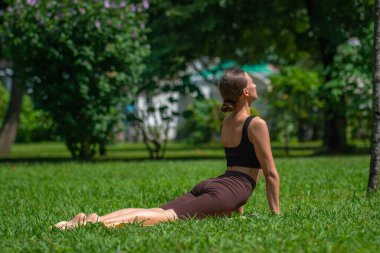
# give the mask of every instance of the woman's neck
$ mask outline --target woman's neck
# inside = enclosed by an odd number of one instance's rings
[[[234,111],[231,113],[234,114],[235,116],[242,115],[250,115],[250,105],[246,100],[244,101],[240,101],[237,103],[236,103]]]

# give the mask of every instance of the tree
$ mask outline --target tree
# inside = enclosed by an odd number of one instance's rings
[[[323,66],[325,71],[324,75],[325,85],[322,89],[322,97],[325,101],[326,105],[325,110],[324,142],[330,151],[344,151],[347,145],[346,136],[346,128],[347,124],[346,115],[346,103],[344,95],[341,91],[343,87],[339,87],[328,85],[333,79],[333,74],[329,69],[333,62],[340,44],[344,43],[353,37],[360,37],[360,32],[370,24],[371,20],[371,5],[370,1],[362,1],[358,0],[348,1],[327,1],[305,0],[305,4],[310,22],[310,31],[314,34],[313,36],[317,41]],[[337,100],[336,94],[340,92],[340,96]]]
[[[146,40],[144,24],[146,17],[142,11],[147,5],[126,5],[125,1],[38,1],[34,0],[26,1],[17,0],[11,2],[12,11],[8,11],[4,16],[4,22],[3,40],[6,45],[10,45],[9,55],[15,56],[17,49],[23,49],[19,53],[26,62],[12,61],[27,70],[24,79],[30,82],[33,86],[33,96],[37,106],[49,112],[56,124],[58,133],[64,137],[68,148],[74,158],[83,159],[89,159],[94,155],[98,145],[104,148],[104,143],[112,137],[116,123],[124,117],[123,112],[120,107],[134,96],[136,91],[135,87],[144,68],[143,59],[149,51],[146,45]]]
[[[300,142],[307,139],[306,129],[311,129],[311,133],[309,139],[318,134],[313,132],[321,127],[323,102],[319,99],[318,94],[321,84],[320,77],[317,72],[309,71],[297,66],[289,66],[281,68],[280,73],[270,77],[273,88],[268,92],[267,97],[269,101],[270,117],[273,121],[271,127],[275,132],[274,136],[280,137],[279,134],[284,135],[285,150],[288,151],[290,138],[294,134]]]
[[[2,126],[0,130],[0,154],[6,154],[10,152],[11,147],[14,142],[16,138],[17,130],[19,123],[19,118],[21,110],[22,100],[23,95],[24,91],[23,91],[20,79],[15,77],[12,84],[11,93],[11,98],[8,107]]]
[[[360,41],[356,38],[353,38],[348,41],[338,46],[333,62],[327,69],[331,74],[332,79],[328,82],[324,84],[322,89],[320,89],[320,93],[324,93],[329,92],[329,106],[335,108],[336,110],[345,112],[345,116],[347,125],[347,136],[353,139],[360,139],[370,142],[372,119],[371,115],[372,103],[371,64],[373,33],[372,23],[368,28],[364,29]]]
[[[13,76],[13,83],[11,89],[11,95],[7,109],[0,131],[0,154],[5,154],[9,153],[12,145],[16,139],[17,129],[19,122],[19,117],[21,110],[23,96],[25,88],[25,80],[26,72],[24,67],[28,66],[27,60],[24,56],[25,50],[26,50],[25,45],[20,47],[20,41],[15,38],[7,41],[10,43],[5,43],[3,35],[2,37],[1,44],[2,44],[0,57],[3,56],[8,57],[12,63],[14,75]],[[8,24],[7,19],[7,14],[13,12],[13,8],[6,3],[2,2],[0,4],[0,24],[5,24],[0,26],[0,34],[4,35],[4,31],[2,28]],[[15,24],[12,28],[17,35],[18,33],[19,25]],[[3,14],[6,9],[6,15]]]
[[[220,109],[221,105],[220,101],[213,99],[204,99],[202,100],[196,100],[191,104],[188,107],[183,113],[186,121],[181,130],[180,135],[187,140],[192,143],[198,144],[199,143],[206,143],[214,140],[215,134],[219,134],[224,116]]]
[[[374,29],[373,52],[373,120],[372,139],[371,158],[369,175],[368,186],[368,193],[373,191],[377,191],[378,187],[379,174],[380,160],[380,0],[376,0],[374,22],[375,24]]]
[[[194,0],[179,3],[171,0],[164,1],[153,1],[150,24],[155,28],[153,34],[159,33],[163,35],[152,36],[153,40],[152,49],[157,45],[162,49],[158,55],[169,56],[164,58],[168,60],[163,66],[170,70],[173,65],[175,70],[185,70],[188,63],[196,59],[200,59],[204,57],[236,60],[243,63],[267,59],[272,62],[281,65],[301,63],[320,72],[324,80],[320,94],[326,105],[324,109],[324,136],[325,144],[330,151],[344,151],[346,147],[346,101],[343,95],[338,98],[339,108],[335,107],[336,96],[329,96],[338,92],[342,87],[327,85],[334,78],[330,68],[338,51],[340,45],[355,37],[361,40],[363,29],[367,28],[371,22],[371,10],[373,2],[364,0],[337,1],[321,0],[300,0],[288,2],[284,0],[268,1],[250,0],[234,1],[230,0],[222,1],[215,0],[209,1]]]

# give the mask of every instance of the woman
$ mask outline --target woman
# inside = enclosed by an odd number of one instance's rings
[[[70,221],[59,222],[55,226],[62,229],[72,228],[80,225],[84,225],[88,222],[93,223],[101,222],[107,227],[118,227],[136,221],[144,225],[153,225],[165,221],[172,221],[189,217],[202,218],[209,216],[222,216],[229,215],[234,211],[243,212],[243,206],[247,201],[252,193],[259,178],[260,170],[264,174],[266,182],[266,193],[270,210],[275,214],[280,214],[279,197],[279,177],[274,162],[271,150],[268,129],[265,121],[258,117],[250,117],[250,104],[258,98],[254,81],[250,75],[240,69],[234,69],[226,72],[219,83],[220,93],[224,100],[221,110],[225,112],[233,112],[224,119],[221,132],[222,140],[225,150],[227,162],[227,169],[224,174],[215,178],[208,179],[198,184],[189,192],[158,208],[145,209],[131,208],[124,209],[102,216],[93,213],[87,216],[83,213],[78,214]]]

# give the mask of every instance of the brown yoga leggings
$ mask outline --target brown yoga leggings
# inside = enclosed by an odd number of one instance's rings
[[[213,216],[222,213],[230,213],[246,203],[255,187],[256,183],[250,176],[242,172],[230,171],[227,170],[223,175],[205,180],[198,184],[189,192],[159,207],[165,210],[173,209],[177,215],[179,219],[190,218],[194,217],[200,219],[209,216]]]

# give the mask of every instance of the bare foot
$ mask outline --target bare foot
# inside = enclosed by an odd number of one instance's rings
[[[80,225],[85,225],[86,223],[86,215],[84,213],[80,213],[78,214],[71,220],[69,221],[73,224]]]
[[[93,213],[89,214],[86,218],[86,222],[89,222],[94,224],[100,222],[100,218],[99,220],[100,216],[99,215],[95,213]]]
[[[238,212],[240,214],[244,214],[244,206],[239,207],[237,210],[236,208],[236,212]]]
[[[75,228],[79,226],[86,225],[86,215],[83,213],[78,213],[73,219],[69,221],[63,221],[56,224],[55,223],[55,227],[60,228],[58,229],[65,230]]]

